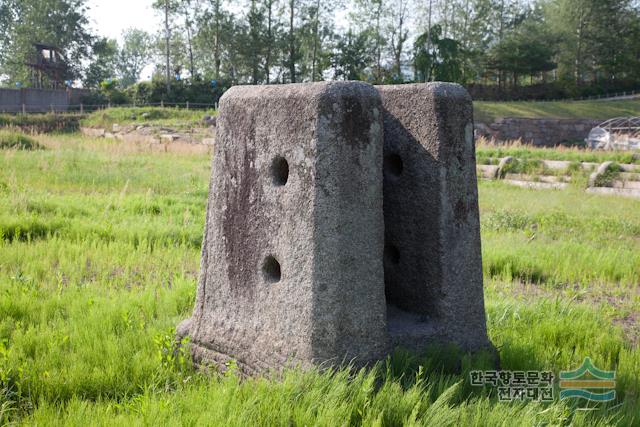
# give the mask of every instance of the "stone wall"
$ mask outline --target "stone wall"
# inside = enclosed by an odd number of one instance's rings
[[[52,109],[58,112],[63,112],[68,110],[70,105],[79,105],[81,97],[87,95],[90,91],[82,89],[72,89],[58,90],[27,88],[21,89],[0,89],[0,112],[18,113],[23,111],[30,112],[42,113],[51,111]]]
[[[537,146],[554,146],[568,142],[583,141],[588,135],[591,129],[601,123],[601,120],[578,119],[555,119],[545,118],[541,119],[523,118],[500,118],[488,126],[483,123],[476,123],[475,130],[476,136],[480,136],[501,141],[517,140]]]

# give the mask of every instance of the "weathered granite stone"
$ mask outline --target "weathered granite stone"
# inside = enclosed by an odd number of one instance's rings
[[[213,363],[223,368],[228,360],[235,359],[242,370],[248,374],[295,364],[304,366],[354,360],[363,363],[383,357],[389,351],[384,290],[383,256],[384,234],[382,180],[382,114],[379,95],[371,85],[354,82],[332,82],[299,85],[237,86],[227,91],[221,99],[202,254],[201,273],[193,317],[179,328],[181,335],[190,334],[194,359],[199,364]]]
[[[469,350],[491,348],[487,335],[484,306],[476,168],[473,134],[473,115],[471,98],[461,86],[455,84],[433,83],[377,87],[382,99],[384,114],[384,144],[385,286],[388,309],[388,326],[393,344],[417,350],[434,343],[452,343]]]

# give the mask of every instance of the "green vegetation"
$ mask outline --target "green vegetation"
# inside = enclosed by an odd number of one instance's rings
[[[604,172],[604,173],[596,177],[594,185],[600,187],[607,187],[611,186],[612,182],[620,178],[620,174],[622,171],[621,166],[615,163],[611,163]]]
[[[36,133],[59,132],[68,132],[77,130],[80,116],[76,114],[62,114],[30,114],[26,115],[18,114],[0,114],[0,128],[16,128],[31,134]]]
[[[10,149],[29,150],[33,150],[42,148],[34,139],[23,134],[19,132],[8,130],[0,129],[0,149]]]
[[[434,348],[421,357],[400,352],[370,371],[308,372],[290,371],[270,379],[240,379],[236,373],[204,375],[193,370],[184,352],[175,353],[174,326],[191,313],[196,287],[210,163],[207,155],[142,153],[121,143],[66,136],[38,139],[51,149],[32,152],[7,150],[0,159],[0,342],[0,424],[12,422],[46,425],[174,425],[178,424],[271,425],[613,425],[636,425],[640,378],[640,351],[634,343],[640,335],[634,319],[640,309],[637,287],[640,274],[640,226],[639,201],[586,194],[578,190],[539,192],[510,187],[500,182],[480,182],[484,264],[489,335],[499,350],[503,370],[560,370],[576,368],[588,355],[600,369],[617,369],[617,402],[588,411],[578,410],[585,402],[559,401],[550,404],[498,402],[496,390],[471,388],[468,370],[488,368],[488,361],[481,355],[452,365],[451,349]]]
[[[597,151],[575,147],[558,147],[554,148],[538,147],[534,147],[517,143],[511,144],[494,144],[481,141],[477,143],[476,156],[478,164],[497,164],[500,158],[510,156],[518,159],[535,161],[538,160],[559,160],[577,162],[602,163],[606,161],[613,161],[622,164],[640,164],[640,157],[637,153],[620,151],[616,152],[601,151]]]
[[[131,108],[116,107],[103,110],[97,111],[90,114],[80,122],[84,126],[109,128],[114,124],[126,125],[127,124],[147,124],[176,127],[181,128],[188,128],[196,126],[203,126],[202,120],[205,115],[212,116],[216,114],[216,110],[189,110],[182,108],[141,107]]]
[[[551,118],[580,119],[588,119],[605,120],[611,118],[623,116],[637,116],[640,109],[640,99],[632,100],[602,101],[556,101],[534,102],[486,102],[478,101],[474,102],[474,115],[476,121],[489,124],[501,117]]]

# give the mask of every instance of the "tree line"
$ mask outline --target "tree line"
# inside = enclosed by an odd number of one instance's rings
[[[61,47],[69,63],[69,80],[81,81],[85,87],[102,88],[109,94],[127,88],[131,96],[144,97],[146,92],[162,98],[173,92],[187,98],[205,88],[216,93],[235,84],[267,84],[329,80],[361,80],[376,84],[402,83],[413,81],[450,81],[481,88],[487,93],[517,92],[523,88],[543,88],[541,97],[548,96],[551,89],[564,95],[614,88],[635,88],[640,86],[640,6],[637,0],[244,0],[155,0],[157,32],[149,33],[136,29],[128,29],[119,41],[98,36],[89,29],[86,0],[0,0],[0,77],[6,85],[28,82],[28,68],[25,63],[33,42],[45,42]],[[141,76],[141,71],[153,64],[151,76]],[[140,77],[153,82],[135,87]]]

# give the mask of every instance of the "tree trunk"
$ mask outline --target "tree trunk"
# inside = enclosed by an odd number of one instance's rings
[[[251,0],[250,14],[251,18],[249,23],[250,25],[251,45],[251,59],[252,81],[254,85],[258,84],[259,78],[258,44],[260,43],[258,31],[256,27],[256,7],[255,0]]]
[[[265,64],[266,84],[270,84],[270,70],[271,50],[273,42],[272,39],[272,16],[273,0],[268,0],[267,3],[268,14],[267,33],[267,44],[265,56]]]
[[[320,0],[316,0],[316,12],[314,26],[314,41],[312,57],[312,81],[316,81],[316,75],[317,57],[319,41],[319,24],[320,4]]]
[[[428,24],[427,35],[427,42],[426,51],[428,55],[431,55],[431,41],[432,43],[431,37],[432,15],[432,1],[434,0],[429,0]],[[431,62],[430,65],[426,71],[428,72],[423,77],[423,81],[431,81],[432,67]]]
[[[190,67],[190,71],[191,79],[195,78],[195,73],[194,60],[192,44],[192,36],[191,23],[188,15],[188,11],[185,10],[185,16],[187,35],[188,51],[189,55]]]
[[[170,67],[170,38],[169,15],[169,0],[165,0],[165,44],[166,66],[166,84],[167,92],[170,92],[170,88],[171,88],[170,84],[171,80]]]
[[[217,81],[220,76],[221,61],[220,54],[220,0],[215,0],[214,7],[215,30],[214,37],[214,76]]]
[[[383,0],[378,0],[378,8],[376,12],[376,35],[375,33],[376,41],[375,47],[376,55],[376,83],[382,83],[381,68],[381,43],[380,28],[380,24],[382,9],[382,4]]]
[[[296,83],[295,55],[295,45],[294,22],[295,4],[295,0],[289,0],[289,25],[290,23],[289,32],[289,63],[290,77],[291,83]]]

